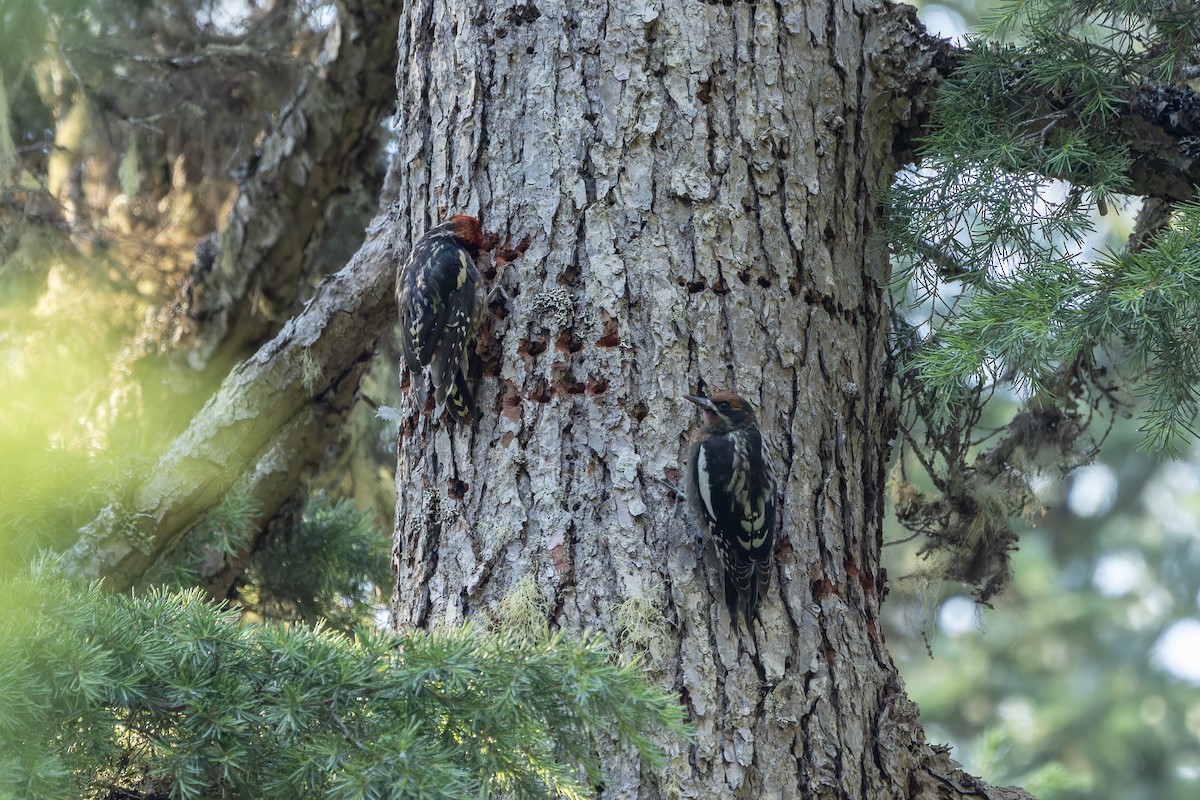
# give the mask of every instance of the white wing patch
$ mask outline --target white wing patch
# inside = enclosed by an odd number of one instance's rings
[[[697,460],[697,483],[700,495],[710,519],[716,519],[716,515],[714,511],[711,493],[711,483],[707,463],[706,452],[707,448],[702,445],[699,448]]]
[[[460,266],[460,270],[457,277],[457,288],[461,289],[467,282],[469,270],[469,259],[467,253],[460,248],[458,254]]]
[[[766,498],[761,496],[757,499],[756,508],[754,514],[754,520],[753,527],[755,531],[761,531],[761,535],[757,536],[752,539],[752,547],[757,548],[761,547],[767,537],[772,532],[768,529],[765,529],[766,505]]]

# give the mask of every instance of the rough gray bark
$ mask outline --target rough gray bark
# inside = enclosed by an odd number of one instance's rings
[[[391,279],[396,253],[386,232],[375,233],[342,271],[323,282],[305,310],[288,322],[276,337],[236,368],[125,503],[111,505],[81,530],[78,542],[63,556],[67,573],[85,579],[104,578],[109,585],[119,589],[131,586],[154,561],[171,551],[183,534],[245,474],[265,522],[296,489],[296,475],[304,474],[323,457],[330,430],[339,430],[373,350],[373,343],[395,314],[391,299]],[[214,592],[233,578],[225,572],[209,577]]]
[[[491,302],[474,377],[484,419],[470,431],[410,411],[400,438],[394,613],[399,628],[502,616],[501,603],[527,575],[533,578],[557,627],[604,629],[625,653],[641,652],[655,677],[680,692],[699,734],[662,772],[647,773],[625,752],[608,758],[603,797],[888,798],[1026,797],[1024,792],[984,787],[927,744],[880,633],[883,467],[892,430],[885,363],[887,254],[877,235],[878,190],[889,182],[898,141],[921,109],[909,96],[936,74],[910,16],[871,3],[529,2],[482,5],[445,0],[421,0],[407,5],[400,31],[399,148],[389,179],[397,200],[398,240],[409,242],[444,213],[475,213],[511,242],[532,236],[524,257],[496,266],[504,293]],[[677,477],[694,411],[681,397],[702,382],[752,399],[776,460],[783,496],[778,566],[752,637],[734,638],[724,607],[713,548],[677,517],[662,479]]]

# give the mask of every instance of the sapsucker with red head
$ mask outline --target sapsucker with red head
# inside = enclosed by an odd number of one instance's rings
[[[689,456],[686,478],[686,492],[690,508],[700,528],[708,533],[716,542],[724,576],[725,598],[735,632],[739,630],[738,613],[740,607],[749,628],[769,582],[775,539],[776,497],[777,485],[773,469],[766,455],[754,412],[748,402],[732,392],[718,391],[708,397],[684,396],[703,410],[705,425],[694,437]]]
[[[450,410],[456,418],[470,424],[478,415],[465,375],[468,349],[473,346],[476,298],[480,275],[474,261],[482,246],[482,231],[479,221],[473,216],[456,215],[425,233],[415,244],[397,284],[402,349],[410,373],[415,376],[426,366],[438,407]]]

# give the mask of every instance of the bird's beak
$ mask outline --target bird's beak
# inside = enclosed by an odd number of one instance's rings
[[[685,399],[695,404],[707,412],[711,413],[715,413],[715,409],[710,399],[705,397],[690,395],[684,395]]]

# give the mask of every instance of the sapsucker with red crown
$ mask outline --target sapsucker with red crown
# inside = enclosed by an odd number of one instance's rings
[[[689,506],[700,528],[708,533],[716,542],[724,576],[725,598],[735,632],[739,630],[738,613],[740,608],[749,628],[769,583],[775,540],[776,496],[777,486],[773,469],[766,455],[754,412],[748,402],[732,392],[718,391],[707,397],[688,395],[684,396],[703,410],[705,425],[695,434],[689,455],[685,487]]]
[[[474,261],[482,245],[482,227],[474,216],[456,215],[425,233],[415,244],[397,284],[402,349],[407,366],[414,379],[426,366],[438,407],[450,410],[457,419],[470,424],[479,416],[465,377],[468,351],[474,345],[476,296],[481,277]]]

